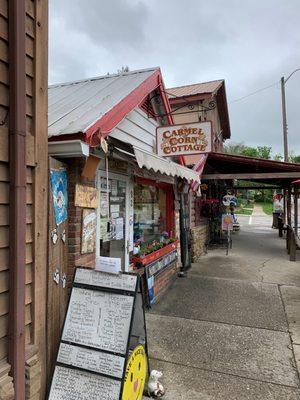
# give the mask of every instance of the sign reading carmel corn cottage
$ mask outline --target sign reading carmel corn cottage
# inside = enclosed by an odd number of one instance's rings
[[[212,130],[210,121],[203,122],[169,126],[165,126],[157,128],[157,154],[160,156],[166,157],[182,155],[190,155],[194,154],[207,153],[212,151]]]

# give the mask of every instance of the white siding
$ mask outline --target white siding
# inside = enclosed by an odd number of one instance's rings
[[[124,119],[110,134],[110,136],[124,142],[131,144],[140,148],[147,151],[156,153],[156,127],[160,125],[152,118],[148,118],[147,114],[140,109],[136,108],[127,115]]]

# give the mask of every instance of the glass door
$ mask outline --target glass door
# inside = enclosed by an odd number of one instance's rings
[[[97,246],[96,252],[97,256],[103,256],[107,257],[120,258],[123,271],[128,271],[129,260],[128,221],[129,178],[121,175],[109,173],[109,178],[107,180],[105,171],[99,171],[98,178],[98,187],[100,191],[100,203],[98,213]]]

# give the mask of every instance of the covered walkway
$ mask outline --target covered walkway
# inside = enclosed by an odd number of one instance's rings
[[[296,365],[300,366],[300,262],[290,263],[285,248],[285,241],[278,237],[278,231],[270,229],[271,219],[256,209],[252,217],[239,217],[243,227],[239,233],[234,234],[232,251],[226,258],[224,249],[213,250],[191,269],[187,278],[177,279],[173,287],[162,301],[147,316],[151,367],[164,371],[164,383],[167,389],[166,400],[243,400],[247,399],[274,400],[300,400],[299,375]]]

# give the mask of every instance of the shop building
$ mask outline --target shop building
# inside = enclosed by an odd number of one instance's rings
[[[155,68],[107,76],[49,87],[49,115],[50,195],[49,248],[48,312],[56,315],[56,319],[48,323],[47,335],[51,343],[49,350],[49,372],[53,365],[53,349],[57,348],[61,326],[64,318],[68,295],[68,288],[76,266],[97,267],[111,258],[120,260],[120,265],[112,264],[106,268],[141,274],[145,299],[150,305],[159,300],[177,275],[181,265],[180,228],[180,189],[192,183],[199,183],[199,173],[182,165],[182,160],[159,157],[156,152],[156,129],[161,126],[173,124],[170,107],[165,91],[160,69]],[[55,200],[62,196],[66,211],[59,216],[55,207]]]
[[[225,85],[224,79],[213,81],[171,88],[167,89],[168,96],[175,124],[183,124],[210,121],[212,129],[212,144],[211,153],[217,153],[222,152],[224,141],[231,137]],[[208,220],[205,216],[211,213],[216,205],[213,201],[215,198],[214,188],[212,182],[201,186],[202,197],[197,197],[196,192],[190,192],[186,197],[186,211],[189,215],[191,260],[196,263],[206,251],[209,231]],[[207,159],[207,155],[201,154],[184,156],[185,164],[191,167],[201,175],[206,164]]]

